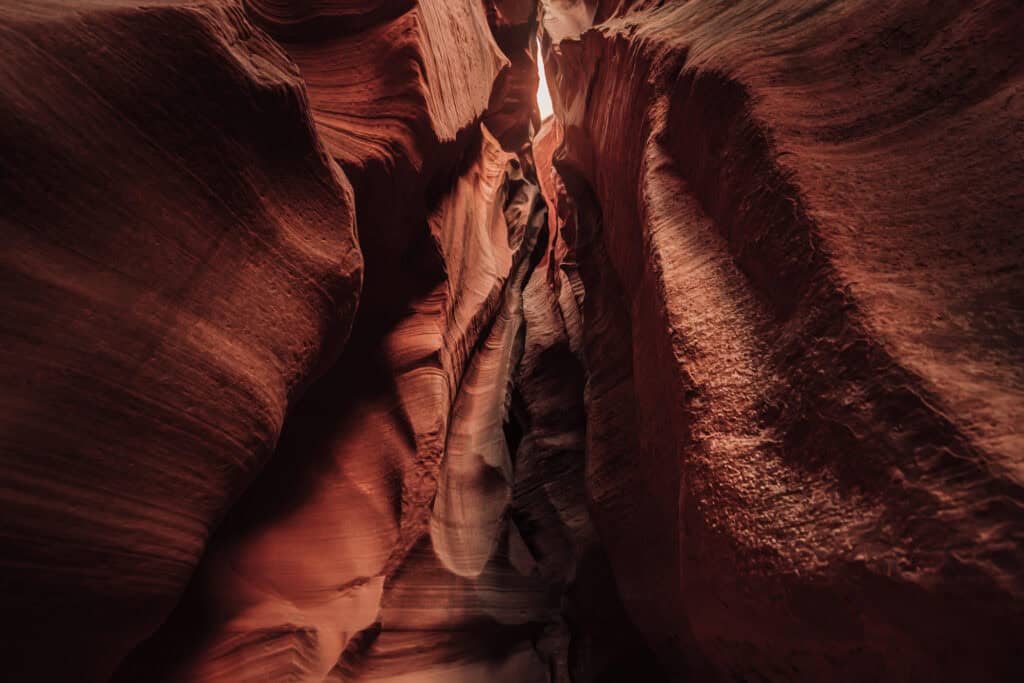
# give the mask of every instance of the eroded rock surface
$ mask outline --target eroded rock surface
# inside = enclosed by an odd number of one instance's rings
[[[299,74],[277,45],[249,25],[238,6],[212,3],[134,9],[129,3],[99,2],[69,8],[56,3],[5,4],[1,9],[0,179],[4,312],[1,372],[3,386],[0,551],[5,670],[15,680],[54,680],[71,666],[80,678],[103,681],[129,651],[164,619],[193,573],[213,526],[270,456],[285,417],[303,387],[342,351],[359,297],[362,263],[354,232],[355,205],[350,184],[315,136]]]
[[[158,0],[32,0],[0,7],[0,217],[4,303],[0,475],[0,609],[5,680],[571,683],[760,680],[1013,680],[1023,674],[1017,634],[1024,631],[1022,258],[1021,9],[1011,0],[957,3],[764,0],[744,3],[487,0]],[[543,51],[557,114],[542,123],[533,98]]]
[[[1021,59],[1015,45],[1024,17],[1013,2],[935,7],[926,3],[757,3],[680,2],[611,7],[545,3],[549,73],[566,144],[553,156],[565,184],[585,297],[583,334],[587,367],[587,461],[592,510],[630,614],[662,657],[706,676],[780,680],[1003,679],[1021,671],[1014,644],[1022,625],[1022,359],[1020,185]],[[544,186],[554,202],[559,188]]]

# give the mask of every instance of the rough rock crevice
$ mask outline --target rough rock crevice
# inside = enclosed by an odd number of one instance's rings
[[[195,0],[31,0],[0,5],[0,272],[6,315],[0,329],[4,410],[0,418],[0,667],[11,680],[615,683],[622,681],[1014,680],[1024,675],[1016,635],[1024,630],[1024,414],[1021,148],[1024,16],[1015,0],[958,3],[767,0],[723,4],[709,0]],[[543,58],[556,113],[542,122],[534,97]]]

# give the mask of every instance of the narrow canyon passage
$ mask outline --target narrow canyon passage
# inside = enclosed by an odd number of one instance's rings
[[[1000,681],[1024,678],[1024,276],[1023,56],[1024,14],[1014,0],[960,3],[770,0],[724,3],[707,0],[316,0],[31,0],[0,5],[0,227],[4,230],[0,503],[0,679],[16,681],[314,681],[394,683],[579,683],[747,681]]]

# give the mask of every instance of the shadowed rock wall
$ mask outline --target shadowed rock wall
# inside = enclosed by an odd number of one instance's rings
[[[1021,8],[1011,0],[959,3],[763,0],[742,3],[479,0],[160,0],[34,0],[0,5],[0,190],[3,410],[0,420],[0,662],[4,680],[171,681],[577,682],[759,680],[1010,680],[1021,676],[1024,413],[1022,282]],[[541,123],[534,101],[539,38],[557,114]]]
[[[747,680],[1002,680],[1021,670],[1015,643],[1022,624],[1022,382],[1021,173],[1021,59],[1016,43],[1024,18],[1015,2],[984,2],[937,7],[928,3],[790,2],[694,3],[544,4],[546,56],[558,120],[542,133],[552,163],[538,158],[541,180],[569,246],[569,272],[579,272],[585,294],[582,331],[587,369],[587,479],[594,522],[610,556],[628,613],[674,671]]]

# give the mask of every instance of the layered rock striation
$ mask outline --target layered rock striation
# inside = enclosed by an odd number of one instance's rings
[[[3,388],[0,551],[5,670],[15,680],[55,680],[71,667],[85,680],[105,680],[129,650],[160,624],[189,581],[214,526],[270,457],[287,414],[305,387],[338,357],[352,325],[362,278],[362,260],[355,234],[356,207],[350,184],[315,133],[299,73],[276,43],[250,26],[237,5],[154,6],[143,11],[110,1],[70,7],[55,3],[6,4],[0,8],[2,65],[0,211],[3,236]]]
[[[1014,643],[1022,625],[1021,350],[1021,248],[1014,217],[1021,207],[1019,152],[1021,61],[1014,42],[1024,20],[1014,3],[990,2],[935,8],[925,3],[736,3],[586,4],[545,2],[546,55],[559,123],[545,136],[565,139],[552,155],[557,177],[543,185],[561,218],[585,290],[583,338],[587,368],[587,475],[592,511],[631,617],[678,675],[767,680],[1003,679],[1021,670]]]
[[[0,189],[3,411],[0,433],[0,605],[4,677],[12,680],[444,682],[1010,680],[1024,673],[1016,645],[1024,623],[1024,437],[1021,193],[1022,12],[1012,0],[940,5],[920,1],[615,2],[476,0],[158,0],[32,0],[0,7]],[[533,95],[544,58],[556,114],[541,123]]]
[[[4,368],[10,377],[4,448],[4,613],[13,634],[5,643],[6,670],[23,680],[395,680],[485,676],[521,682],[589,663],[570,653],[561,596],[573,578],[570,559],[597,546],[592,534],[576,544],[568,531],[587,520],[582,506],[566,521],[549,509],[533,510],[530,523],[555,535],[544,547],[559,556],[557,571],[509,515],[522,495],[510,406],[525,342],[524,291],[550,239],[529,145],[537,120],[534,101],[537,5],[434,2],[386,4],[224,2],[135,4],[98,0],[73,4],[35,2],[1,11],[10,64],[4,71],[4,157],[13,172],[4,174],[5,276],[12,294]],[[67,659],[46,656],[55,639],[73,641]],[[582,502],[583,481],[577,477],[560,495]],[[570,387],[579,431],[583,393]],[[625,616],[612,598],[610,615],[626,628]],[[571,466],[583,467],[578,437]]]

